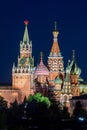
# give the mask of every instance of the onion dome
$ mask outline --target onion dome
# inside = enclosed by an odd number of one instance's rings
[[[57,77],[54,82],[56,83],[54,84],[62,84],[62,79],[58,78],[60,77],[58,75]]]
[[[34,74],[37,75],[49,75],[49,71],[45,65],[44,65],[42,57],[42,52],[41,55],[40,63],[36,68]]]
[[[74,63],[71,70],[71,74],[81,75],[79,74],[81,74],[81,70],[78,66],[77,68],[77,65]]]
[[[80,76],[81,72],[81,70],[77,65],[75,59],[75,51],[73,49],[72,54],[72,61],[70,65],[70,74],[72,74]]]

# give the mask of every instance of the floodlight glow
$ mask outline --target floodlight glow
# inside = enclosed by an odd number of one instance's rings
[[[78,121],[84,121],[84,118],[82,117],[77,118],[80,120]]]

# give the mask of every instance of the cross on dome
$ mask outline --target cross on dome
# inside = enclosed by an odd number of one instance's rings
[[[55,20],[54,25],[54,31],[57,31],[57,22]]]
[[[40,52],[40,59],[43,60],[43,52]]]

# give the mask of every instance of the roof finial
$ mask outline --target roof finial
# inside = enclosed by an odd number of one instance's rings
[[[30,23],[29,22],[28,20],[25,20],[24,23],[26,26]]]
[[[54,31],[57,31],[57,22],[55,20],[54,25]]]
[[[40,52],[40,59],[43,60],[43,52]]]
[[[72,50],[72,60],[75,60],[75,50]]]
[[[68,67],[70,64],[70,58],[68,61]]]

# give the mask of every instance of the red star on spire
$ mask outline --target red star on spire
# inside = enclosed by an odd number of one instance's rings
[[[24,23],[26,25],[28,25],[29,21],[27,20],[25,20]]]

